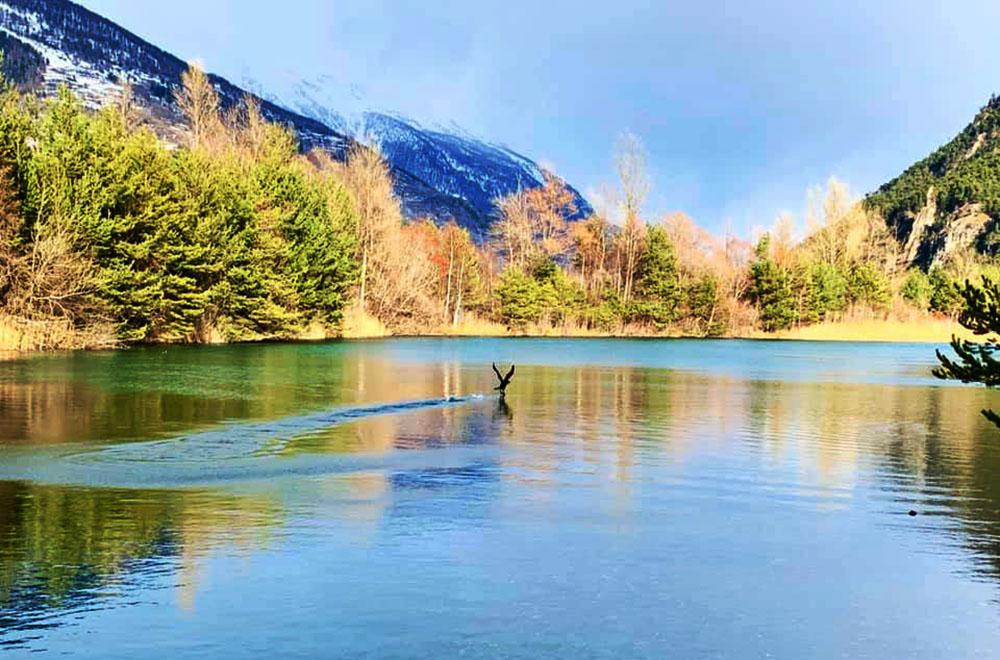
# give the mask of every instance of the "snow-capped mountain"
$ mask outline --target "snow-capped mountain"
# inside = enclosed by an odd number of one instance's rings
[[[210,75],[226,108],[250,92],[262,99],[262,111],[269,119],[293,126],[304,148],[321,147],[341,158],[356,138],[373,139],[379,144],[393,169],[397,192],[409,217],[430,216],[442,222],[453,218],[481,237],[485,235],[494,216],[493,199],[513,191],[542,185],[543,173],[535,162],[505,147],[490,144],[454,129],[426,129],[414,121],[385,112],[366,112],[359,87],[339,85],[329,78],[297,82],[278,97],[251,81],[240,87],[219,76]],[[68,0],[0,0],[0,48],[4,53],[3,73],[18,84],[48,95],[65,84],[93,108],[104,103],[117,92],[121,81],[130,80],[138,99],[167,125],[179,126],[181,120],[173,104],[173,92],[188,64],[106,19]],[[587,216],[592,208],[577,194],[577,217]]]
[[[168,118],[177,116],[172,106],[173,92],[188,65],[180,59],[77,4],[64,0],[0,0],[0,44],[5,54],[4,72],[16,82],[44,94],[54,93],[61,84],[73,90],[90,108],[100,106],[116,93],[121,82],[127,80],[133,84],[137,97]],[[319,121],[296,114],[263,99],[262,111],[269,119],[294,126],[301,141],[307,147],[319,146],[341,154],[350,143],[349,139]],[[242,99],[246,92],[222,77],[211,75],[223,105],[228,107]]]
[[[389,111],[374,111],[368,108],[363,90],[359,86],[342,83],[329,75],[313,80],[294,80],[281,86],[280,91],[265,92],[259,83],[249,79],[244,83],[258,93],[366,143],[375,141],[393,166],[416,177],[444,196],[463,200],[476,215],[463,223],[482,232],[486,230],[493,215],[495,199],[520,189],[541,186],[544,181],[543,171],[534,161],[504,146],[490,143],[473,136],[454,125],[444,128],[423,126],[414,120]],[[410,215],[437,215],[423,201],[404,194],[404,205]],[[576,219],[590,215],[593,209],[578,192],[570,187],[575,195]]]
[[[417,122],[386,114],[368,112],[363,117],[363,133],[377,141],[386,157],[396,165],[419,176],[437,190],[466,200],[482,212],[488,213],[496,198],[520,189],[541,186],[544,181],[542,170],[535,162],[505,147],[491,144],[456,133],[422,128]],[[574,190],[576,195],[577,217],[590,214],[591,210],[586,201]]]

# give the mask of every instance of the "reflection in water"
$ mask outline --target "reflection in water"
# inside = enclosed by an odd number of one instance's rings
[[[54,627],[100,608],[141,600],[160,589],[172,588],[174,608],[194,608],[203,566],[221,552],[271,553],[287,536],[291,551],[334,528],[370,551],[386,545],[407,562],[428,529],[445,538],[460,531],[488,535],[528,509],[535,518],[516,521],[543,538],[551,528],[577,540],[579,529],[604,529],[586,515],[614,521],[613,532],[589,550],[596,555],[624,539],[649,536],[692,564],[733,544],[740,516],[759,511],[774,519],[801,511],[800,525],[832,512],[867,530],[859,537],[856,560],[863,564],[865,544],[885,541],[869,528],[902,532],[945,556],[960,558],[956,571],[962,577],[1000,582],[1000,440],[977,411],[992,404],[990,391],[918,381],[913,364],[905,361],[899,381],[850,379],[760,378],[793,369],[781,362],[757,370],[652,368],[636,363],[550,365],[544,343],[532,365],[532,343],[518,342],[518,378],[503,401],[491,396],[450,405],[389,409],[372,405],[489,393],[493,377],[481,343],[444,342],[432,350],[406,343],[303,345],[155,349],[50,357],[0,363],[0,449],[87,442],[73,460],[84,460],[115,444],[115,457],[155,447],[186,452],[175,439],[206,431],[224,451],[197,459],[216,470],[232,457],[271,467],[269,479],[250,488],[234,479],[195,489],[125,489],[111,479],[104,488],[38,484],[28,479],[0,482],[0,644],[42,645]],[[374,414],[338,416],[265,443],[256,437],[282,425],[245,421],[307,418],[337,407]],[[351,471],[324,471],[320,458],[350,454],[374,458]],[[663,556],[639,554],[608,571],[656,572]],[[705,360],[733,358],[717,342],[705,342]],[[281,475],[281,467],[312,461],[317,469]],[[423,464],[403,464],[397,457],[432,452]],[[664,534],[657,526],[668,511],[679,526]],[[163,470],[157,460],[135,461],[135,470]],[[793,530],[789,538],[806,546],[809,530]],[[864,369],[838,353],[852,375]],[[694,527],[702,517],[715,523],[708,531]],[[162,444],[125,444],[154,438]],[[466,457],[461,448],[487,452]],[[363,571],[363,562],[343,568]]]
[[[438,489],[451,488],[455,486],[476,485],[487,483],[495,483],[499,480],[497,466],[481,463],[475,463],[456,468],[436,468],[402,471],[391,474],[389,480],[394,488],[407,489]]]
[[[281,523],[280,511],[268,500],[190,491],[144,491],[38,485],[20,482],[0,482],[0,645],[17,645],[39,636],[41,631],[60,623],[51,613],[63,615],[89,611],[108,598],[153,585],[157,577],[177,570],[178,603],[192,607],[198,584],[198,559],[221,543],[242,548],[263,547],[269,537],[268,529]]]
[[[505,398],[498,398],[496,406],[493,415],[493,421],[503,420],[508,423],[513,420],[513,413]]]

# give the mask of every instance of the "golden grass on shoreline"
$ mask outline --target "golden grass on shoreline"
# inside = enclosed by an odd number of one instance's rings
[[[784,339],[806,341],[824,341],[945,343],[950,342],[953,336],[976,341],[983,341],[982,337],[977,338],[973,333],[956,322],[949,319],[926,319],[916,322],[907,322],[891,319],[886,320],[857,320],[817,324],[775,333],[754,333],[753,338]]]
[[[958,338],[983,341],[953,320],[924,318],[917,321],[904,321],[893,319],[858,319],[817,324],[774,333],[757,332],[736,336],[725,336],[718,339],[757,339],[761,340],[932,343],[948,343],[955,334]],[[531,327],[515,332],[498,323],[471,318],[455,326],[443,325],[435,330],[397,335],[409,337],[475,337],[649,338],[677,338],[692,337],[675,332],[657,333],[629,328],[623,333],[608,333],[574,327]],[[0,359],[13,359],[26,354],[57,350],[106,349],[112,346],[103,341],[95,343],[67,335],[54,336],[50,328],[46,329],[44,338],[26,334],[26,328],[6,318],[0,318]],[[346,311],[341,332],[335,337],[317,327],[308,328],[298,339],[306,341],[378,339],[393,337],[393,333],[375,318],[353,308]],[[214,343],[224,343],[214,337]]]
[[[106,323],[97,323],[80,329],[64,319],[28,319],[0,314],[0,354],[39,352],[58,350],[105,349],[117,346],[112,327]]]
[[[772,333],[758,331],[742,335],[726,335],[718,339],[752,339],[806,341],[884,342],[915,343],[948,343],[956,335],[961,339],[982,340],[956,322],[949,319],[924,319],[917,321],[905,321],[890,319],[847,320],[813,325]],[[657,333],[648,331],[613,333],[577,328],[528,327],[522,331],[512,331],[500,324],[475,319],[452,326],[444,326],[431,331],[405,334],[412,337],[540,337],[591,338],[686,338],[697,337],[674,332]],[[392,336],[383,326],[376,334],[343,333],[343,339],[378,338]]]

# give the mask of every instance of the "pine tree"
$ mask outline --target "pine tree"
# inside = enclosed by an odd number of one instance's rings
[[[219,166],[192,154],[187,184],[202,217],[207,219],[207,226],[213,226],[222,249],[219,261],[223,277],[212,287],[210,313],[210,320],[227,339],[236,340],[292,336],[298,319],[296,312],[297,300],[293,282],[288,277],[288,247],[279,230],[269,224],[266,208],[258,199],[260,192],[239,168],[231,165]]]
[[[686,299],[689,317],[696,321],[704,336],[720,336],[725,330],[725,324],[722,319],[718,281],[712,276],[707,274],[687,286]]]
[[[657,329],[663,329],[678,319],[682,296],[675,252],[669,237],[663,227],[653,226],[648,228],[645,246],[639,258],[638,299],[634,306],[636,316],[639,320],[652,323]]]
[[[338,184],[328,183],[325,190],[309,182],[301,170],[291,163],[283,166],[264,165],[255,170],[254,178],[257,189],[256,212],[261,216],[259,221],[284,241],[287,251],[288,280],[295,285],[298,310],[305,321],[315,318],[330,326],[338,325],[349,291],[355,280],[355,269],[353,265],[354,235],[356,220],[346,189]]]
[[[939,266],[934,266],[928,276],[931,292],[929,303],[931,310],[951,316],[956,316],[961,312],[964,298],[961,286],[951,278],[945,270]]]
[[[829,314],[842,311],[847,307],[847,280],[837,267],[827,264],[813,264],[810,268],[808,274],[811,307],[810,311],[814,319],[818,321],[825,320]]]
[[[872,307],[881,308],[888,306],[891,301],[891,292],[887,276],[872,264],[865,263],[854,266],[848,276],[847,289],[847,295],[849,302],[866,304]]]
[[[795,298],[791,286],[791,277],[786,269],[770,258],[770,236],[764,233],[755,249],[756,261],[751,265],[750,282],[747,292],[748,297],[758,308],[762,325],[765,331],[771,332],[789,328],[796,321]]]
[[[9,174],[9,168],[0,165],[0,309],[6,309],[9,313],[11,303],[19,283],[23,276],[23,256],[18,248],[17,235],[20,224],[20,220],[13,181]]]
[[[226,340],[292,336],[306,325],[317,321],[328,329],[337,326],[357,278],[356,249],[357,216],[353,199],[334,173],[322,170],[300,157],[292,132],[263,120],[252,102],[222,123],[210,81],[195,69],[186,78],[187,111],[199,137],[190,149],[169,149],[143,125],[125,90],[117,103],[92,114],[65,88],[41,106],[11,90],[0,90],[0,303],[9,308],[16,297],[17,314],[72,321],[110,320],[122,341],[199,341],[219,331]],[[31,283],[14,297],[14,279]],[[29,263],[28,270],[14,278],[12,268]]]
[[[914,268],[909,271],[900,291],[903,298],[908,301],[918,309],[924,311],[928,309],[930,304],[930,300],[933,293],[933,287],[926,273],[918,268]]]
[[[555,325],[563,324],[575,319],[583,308],[585,297],[583,289],[575,283],[569,279],[565,271],[549,258],[543,257],[534,265],[532,274],[533,278],[538,284],[540,288],[540,295],[544,308],[543,315],[547,314],[549,322]]]
[[[1000,333],[1000,286],[985,277],[981,286],[975,286],[967,281],[961,293],[964,308],[959,319],[961,324],[978,336],[991,335],[985,342],[978,343],[953,337],[951,346],[959,359],[953,360],[937,351],[937,357],[942,365],[933,371],[937,378],[959,380],[965,383],[980,383],[990,388],[1000,386],[1000,362],[995,355],[1000,348],[997,337]],[[1000,428],[1000,416],[994,410],[982,410],[983,415],[996,426]]]
[[[529,324],[540,320],[545,311],[545,298],[543,288],[535,278],[528,275],[516,268],[508,268],[503,274],[496,292],[499,302],[499,318],[511,328],[522,328]]]
[[[596,304],[592,304],[586,311],[589,326],[603,332],[611,332],[618,329],[625,315],[625,306],[615,287],[606,282]]]

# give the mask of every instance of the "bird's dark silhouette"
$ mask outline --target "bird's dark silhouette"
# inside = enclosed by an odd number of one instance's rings
[[[505,397],[506,389],[510,383],[516,367],[512,364],[507,374],[503,376],[497,367],[495,363],[491,366],[499,381],[499,385],[493,389],[499,391],[501,399]]]

